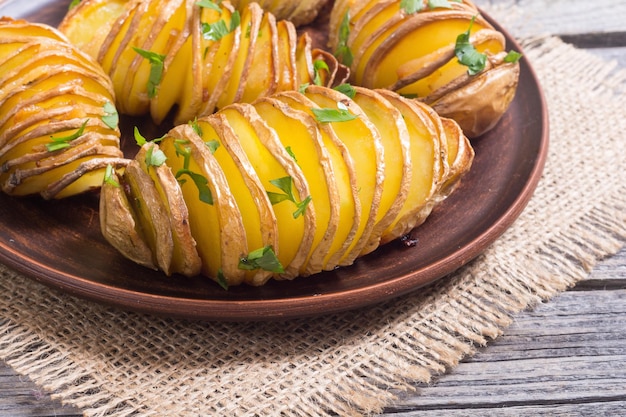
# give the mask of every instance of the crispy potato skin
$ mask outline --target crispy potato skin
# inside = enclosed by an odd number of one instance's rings
[[[172,261],[181,243],[171,239],[174,224],[163,217],[170,200],[187,205],[189,231],[201,262],[200,272],[225,287],[239,284],[262,285],[271,279],[293,279],[352,264],[357,258],[373,251],[380,245],[403,236],[426,219],[433,208],[455,189],[472,164],[474,153],[468,139],[454,120],[441,117],[427,105],[401,96],[388,90],[373,90],[357,87],[348,95],[327,87],[308,86],[297,91],[285,92],[246,103],[229,105],[213,114],[174,128],[156,144],[145,144],[120,177],[121,183],[130,184],[128,200],[137,204],[124,205],[124,195],[110,190],[102,194],[104,208],[123,208],[117,215],[109,209],[101,212],[102,228],[120,235],[119,229],[140,223],[145,245],[124,241],[117,247],[150,247],[152,263],[168,274],[194,275],[193,271],[173,267]],[[145,162],[150,146],[163,152],[162,164],[156,169]],[[158,180],[157,170],[167,168],[179,182]],[[142,251],[136,258],[151,266]]]

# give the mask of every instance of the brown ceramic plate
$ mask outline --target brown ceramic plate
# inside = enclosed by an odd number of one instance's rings
[[[113,305],[123,309],[154,313],[161,315],[214,320],[260,320],[301,317],[329,313],[366,306],[408,293],[447,275],[477,256],[512,224],[527,204],[541,175],[547,151],[548,137],[547,110],[538,81],[527,60],[522,59],[519,91],[509,110],[495,129],[475,142],[476,157],[472,170],[455,193],[436,209],[426,223],[413,233],[418,245],[409,248],[399,242],[393,242],[358,260],[353,266],[288,282],[272,282],[260,288],[244,286],[224,290],[205,278],[167,277],[126,260],[104,241],[99,231],[97,195],[88,195],[61,201],[43,201],[37,198],[15,199],[0,193],[0,261],[20,272],[50,286],[90,300]],[[69,0],[0,0],[0,14],[56,25],[66,11]],[[509,48],[521,49],[508,35]]]

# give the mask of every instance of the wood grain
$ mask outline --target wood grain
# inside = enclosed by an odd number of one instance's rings
[[[626,264],[626,249],[599,264],[587,279],[572,289],[533,310],[519,314],[504,335],[452,370],[429,384],[416,385],[413,393],[401,394],[398,400],[381,415],[386,417],[431,416],[620,416],[626,414]],[[522,14],[521,19],[528,23],[519,36],[548,33],[562,35],[569,42],[611,60],[626,68],[626,47],[624,25],[626,3],[621,0],[598,0],[594,2],[565,0],[546,2],[541,0],[497,1],[478,0],[479,5],[494,3],[499,7],[504,5]],[[82,416],[79,409],[62,406],[25,377],[17,374],[5,364],[0,363],[0,416],[15,417]]]

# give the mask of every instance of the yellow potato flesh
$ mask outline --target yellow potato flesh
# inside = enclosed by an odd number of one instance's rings
[[[389,50],[385,51],[379,62],[373,63],[374,67],[367,67],[368,76],[364,75],[365,67],[375,50],[386,39],[388,34],[381,35],[377,41],[372,44],[364,54],[356,73],[361,74],[362,80],[371,79],[366,86],[372,88],[392,86],[398,79],[396,69],[402,65],[410,57],[417,57],[426,55],[447,45],[455,45],[456,37],[469,29],[470,23],[465,19],[447,19],[424,24],[414,29],[395,44]],[[474,22],[469,34],[474,33],[483,28],[478,22]],[[454,79],[454,73],[446,80],[441,80],[444,84]],[[463,71],[468,71],[466,66]],[[462,67],[459,63],[455,65]],[[423,41],[428,38],[428,42]]]
[[[339,223],[334,238],[323,261],[323,268],[329,270],[335,267],[354,239],[357,227],[360,223],[361,215],[360,205],[357,195],[356,175],[349,152],[345,146],[337,137],[331,126],[324,125],[319,126],[322,141],[331,158],[337,191],[340,197]],[[304,112],[314,119],[314,115],[311,110],[316,104],[298,93],[287,92],[274,97],[284,102],[293,108]]]
[[[209,114],[213,113],[218,101],[230,79],[230,72],[240,49],[240,39],[241,25],[233,31],[219,39],[219,42],[215,42],[206,53],[204,68],[204,79],[208,81],[203,90],[203,100],[205,103],[200,114]],[[212,13],[203,11],[203,17],[202,22],[209,23],[214,23],[220,20],[224,21],[226,27],[230,27],[231,23],[232,13],[229,9],[223,9],[220,15],[213,10]],[[205,14],[210,18],[215,18],[215,20],[205,20]]]
[[[455,57],[439,68],[431,74],[409,85],[398,90],[400,94],[415,95],[418,97],[425,97],[445,86],[454,80],[467,74],[468,68],[457,61],[459,60]],[[481,53],[488,51],[502,51],[502,45],[498,42],[494,40],[475,45],[476,50]]]
[[[268,149],[262,142],[254,128],[239,112],[228,106],[220,112],[226,118],[236,134],[250,162],[266,190],[272,192],[281,193],[280,189],[273,185],[270,181],[290,176],[283,165]],[[280,262],[284,266],[290,265],[299,251],[304,235],[304,219],[302,215],[294,219],[293,213],[298,208],[291,201],[283,201],[272,206],[276,217],[278,234],[278,248],[273,248]],[[294,186],[294,196],[298,202],[307,196],[299,196]],[[250,248],[254,250],[259,248]]]
[[[435,129],[427,116],[420,115],[419,108],[413,103],[394,94],[389,94],[382,90],[381,93],[400,111],[409,131],[412,172],[408,195],[399,213],[383,234],[381,244],[400,237],[418,224],[422,219],[418,217],[420,211],[432,197],[438,187],[441,168],[440,148]]]
[[[379,208],[376,215],[374,228],[367,246],[364,250],[368,253],[375,249],[378,245],[381,234],[395,218],[406,197],[411,176],[412,164],[409,151],[410,141],[408,130],[400,112],[381,96],[362,88],[358,88],[354,99],[381,134],[381,142],[384,149],[384,179]]]
[[[150,52],[155,52],[166,56],[161,81],[155,96],[150,101],[150,113],[155,123],[160,124],[179,100],[193,94],[200,85],[194,85],[197,62],[193,61],[191,53],[191,37],[181,31],[188,18],[184,1],[169,17],[150,48]],[[150,64],[148,60],[144,60],[138,70],[134,85],[139,91],[145,90],[149,77],[139,77],[140,74],[149,76],[150,70]],[[193,114],[183,120],[178,119],[174,122],[177,125],[188,121],[193,118]],[[187,99],[187,107],[183,109],[193,109],[191,100]]]
[[[376,2],[371,2],[369,7],[365,8],[351,19],[354,22],[358,22],[358,26],[354,27],[350,34],[350,38],[349,42],[351,50],[355,53],[357,59],[360,59],[361,48],[380,30],[386,27],[386,33],[390,33],[398,27],[399,21],[392,25],[394,26],[389,26],[393,18],[399,16],[400,7],[398,2],[396,1],[389,4],[376,4]],[[374,9],[370,14],[365,14],[365,12]],[[362,21],[360,21],[363,12],[364,15]]]
[[[365,122],[363,118],[357,118],[350,121],[329,123],[338,136],[344,143],[349,151],[354,163],[358,193],[361,209],[361,217],[355,238],[347,252],[339,262],[340,265],[351,264],[358,255],[368,239],[375,222],[379,206],[384,178],[383,173],[383,150],[379,134],[372,130],[371,124]],[[336,109],[338,101],[346,98],[340,93],[330,98],[319,89],[309,87],[304,94],[321,108]]]
[[[191,179],[185,176],[185,183],[180,186],[189,212],[189,223],[193,236],[196,241],[199,254],[202,261],[202,273],[208,277],[215,279],[222,270],[222,235],[220,231],[220,215],[217,204],[207,204],[199,199],[198,190]],[[209,180],[208,185],[215,200],[217,196],[214,183],[209,175],[210,171],[202,162],[198,163],[194,157],[188,159],[188,167],[184,166],[184,156],[177,155],[174,138],[167,135],[159,145],[167,157],[167,162],[174,174],[186,168],[193,172],[204,176]],[[182,147],[189,146],[183,143]]]
[[[313,131],[314,124],[305,125],[301,120],[307,115],[291,111],[279,102],[262,99],[254,103],[259,114],[276,132],[284,147],[290,149],[303,172],[309,185],[311,198],[310,206],[315,207],[316,221],[315,234],[313,240],[313,249],[309,254],[300,272],[309,274],[321,271],[323,267],[323,259],[327,252],[328,245],[334,237],[338,220],[338,197],[335,180],[330,162],[330,156],[325,152],[318,129]],[[313,258],[314,253],[318,254]]]
[[[277,241],[276,220],[264,189],[235,137],[222,130],[218,132],[209,122],[201,120],[198,124],[202,132],[203,139],[207,141],[216,141],[220,145],[213,154],[221,167],[228,182],[230,192],[233,196],[240,211],[246,234],[247,253],[252,250],[269,246],[276,247]],[[256,285],[266,280],[270,275],[267,271],[246,271],[246,281]]]
[[[294,90],[298,88],[296,77],[295,56],[295,47],[297,40],[297,36],[293,26],[288,25],[284,20],[277,22],[277,39],[278,43],[277,48],[278,61],[277,68],[277,91],[285,91]]]
[[[256,36],[257,38],[247,77],[241,94],[236,101],[250,102],[259,97],[265,96],[272,93],[275,89],[278,81],[278,40],[276,30],[276,23],[272,15],[265,13],[262,20]],[[253,70],[256,68],[263,68],[263,71]],[[249,36],[255,36],[252,32]]]
[[[68,12],[69,18],[64,19],[59,29],[80,49],[97,59],[99,51],[99,45],[106,35],[117,18],[122,15],[127,6],[128,0],[103,0],[95,1],[83,1]]]
[[[247,81],[247,78],[251,68],[252,59],[255,53],[257,42],[257,37],[263,13],[259,6],[255,4],[253,7],[247,7],[241,14],[240,24],[236,35],[240,37],[240,48],[229,75],[229,81],[224,92],[217,101],[217,107],[221,108],[236,101],[239,91],[243,89]]]
[[[102,168],[100,169],[92,170],[85,173],[76,180],[65,187],[53,197],[56,199],[60,199],[65,198],[82,193],[89,190],[96,190],[101,187],[105,176],[106,168]]]

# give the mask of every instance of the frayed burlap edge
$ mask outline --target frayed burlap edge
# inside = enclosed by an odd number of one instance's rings
[[[6,314],[0,324],[0,356],[18,372],[28,376],[37,384],[65,403],[80,407],[87,416],[216,415],[291,415],[295,416],[360,415],[379,412],[393,401],[397,393],[409,390],[456,365],[464,357],[473,353],[476,345],[484,345],[502,333],[516,313],[554,296],[584,278],[599,260],[618,251],[626,238],[626,197],[625,180],[608,171],[606,181],[616,181],[610,192],[605,194],[561,228],[546,230],[541,239],[515,244],[523,232],[525,222],[532,221],[533,211],[541,211],[544,194],[552,190],[546,179],[540,183],[537,194],[515,225],[480,257],[453,275],[418,293],[365,310],[322,319],[318,327],[328,326],[329,339],[320,344],[319,353],[304,352],[302,359],[295,354],[287,358],[293,362],[277,367],[276,384],[259,388],[253,385],[239,404],[229,404],[223,399],[208,396],[204,402],[197,400],[201,411],[196,413],[177,404],[177,399],[163,395],[157,403],[150,404],[147,395],[130,386],[126,392],[108,378],[112,372],[104,368],[108,357],[92,357],[87,349],[78,351],[71,342],[52,344],[54,337],[41,321],[36,320],[38,309],[4,310]],[[50,291],[51,302],[67,303],[64,307],[73,312],[69,320],[89,314],[94,310],[112,323],[134,320],[135,326],[172,327],[173,323],[167,320],[112,311],[92,305],[77,307],[81,302]],[[530,40],[526,43],[528,59],[533,60],[545,55],[552,60],[565,56],[588,59],[588,55],[552,38]],[[604,92],[622,89],[626,75],[608,65],[600,66],[592,59],[591,67],[606,71],[584,88]],[[269,325],[265,333],[295,330],[316,326],[305,321]],[[255,327],[246,324],[219,325],[222,331],[255,332]],[[19,277],[10,271],[4,271],[3,281],[7,291],[17,291],[9,284]],[[297,387],[286,383],[295,381],[291,375],[299,372],[303,379]],[[250,375],[263,375],[256,364],[250,364]],[[28,284],[37,291],[48,291],[35,284]],[[360,320],[368,324],[362,327],[352,323]],[[141,358],[137,358],[137,367],[142,367]],[[548,95],[552,86],[545,85]],[[616,97],[606,96],[609,103]]]

